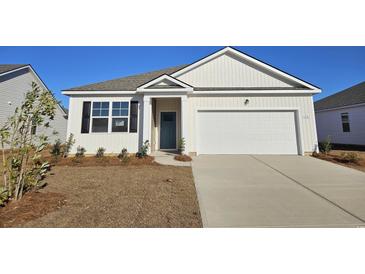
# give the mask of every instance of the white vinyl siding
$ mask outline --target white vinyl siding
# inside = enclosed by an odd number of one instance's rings
[[[23,69],[21,73],[17,73],[0,76],[0,127],[6,122],[8,118],[14,114],[15,108],[19,106],[24,101],[24,97],[27,92],[31,90],[31,85],[33,81],[37,82],[40,86],[40,84],[37,79],[32,72],[27,69]],[[44,134],[48,136],[51,143],[52,143],[57,139],[61,139],[61,141],[65,141],[66,137],[67,124],[67,120],[64,116],[64,114],[59,106],[57,106],[55,115],[54,120],[50,121],[50,125],[51,127],[42,131],[37,128],[36,133],[39,134]],[[55,130],[58,134],[56,135],[52,134]]]
[[[339,109],[324,111],[316,112],[316,120],[318,133],[318,137],[319,141],[324,141],[329,135],[332,143],[345,144],[361,145],[365,145],[365,105],[361,106],[353,107],[348,107]],[[344,132],[341,117],[341,113],[348,113],[350,125],[350,132]]]
[[[295,111],[199,111],[197,115],[197,154],[289,154],[298,155],[298,150]]]
[[[69,107],[69,113],[70,117],[68,125],[68,134],[73,133],[75,137],[76,142],[72,149],[71,153],[75,153],[78,145],[83,146],[86,150],[86,154],[95,154],[98,147],[102,147],[106,148],[106,153],[119,153],[123,148],[127,148],[128,152],[134,153],[137,152],[142,143],[142,131],[141,127],[143,124],[141,119],[143,118],[141,107],[142,96],[120,96],[116,95],[114,96],[106,96],[102,97],[94,96],[85,96],[81,97],[75,96],[70,96]],[[109,132],[95,133],[81,134],[82,107],[84,101],[97,102],[110,102],[109,109],[110,116],[109,123]],[[139,127],[136,133],[124,132],[111,132],[112,106],[112,102],[129,102],[132,101],[138,101],[139,103],[138,123]]]
[[[225,54],[214,59],[209,62],[202,65],[177,77],[180,80],[192,86],[197,87],[261,87],[265,88],[272,87],[284,87],[286,88],[295,86],[294,84],[290,84],[281,80],[277,77],[272,76],[266,72],[261,71],[252,65],[243,62],[227,54]]]
[[[189,119],[190,123],[189,127],[190,135],[190,151],[195,152],[197,151],[196,131],[199,130],[196,122],[198,110],[257,110],[290,109],[298,109],[298,130],[301,142],[298,146],[302,146],[302,153],[311,152],[317,149],[317,140],[312,97],[311,95],[303,96],[269,96],[265,95],[259,96],[214,96],[210,97],[206,96],[197,96],[189,97],[189,103],[190,115]],[[245,105],[246,99],[248,99],[249,103]],[[222,140],[223,143],[226,140]]]

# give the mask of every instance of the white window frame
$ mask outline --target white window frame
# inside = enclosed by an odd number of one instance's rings
[[[342,133],[349,133],[351,132],[350,117],[349,112],[342,112],[341,114],[340,112],[341,120],[341,125]],[[348,131],[344,131],[344,124],[348,124]],[[344,122],[343,120],[344,116],[347,116],[347,122]]]
[[[102,134],[109,133],[110,129],[110,125],[109,121],[110,115],[110,101],[100,100],[94,100],[96,101],[91,101],[91,113],[90,118],[91,116],[90,123],[90,132],[93,134]],[[93,132],[93,121],[94,117],[95,119],[102,118],[107,118],[108,120],[108,128],[107,132]],[[93,109],[94,103],[100,103],[98,102],[103,103],[109,103],[109,110],[108,116],[93,116],[93,112],[94,108]]]
[[[130,128],[130,120],[131,102],[132,100],[87,100],[91,102],[90,124],[89,123],[90,129],[89,134],[135,134],[139,132],[138,123],[139,125],[139,117],[137,120],[137,132],[133,132],[131,133],[129,132]],[[92,129],[92,125],[94,117],[92,114],[93,114],[93,104],[96,102],[101,102],[99,103],[108,102],[109,104],[109,111],[108,116],[95,116],[95,118],[108,118],[108,131],[106,132],[93,132]],[[112,116],[113,102],[124,102],[128,103],[128,115],[126,116]],[[112,132],[112,119],[114,118],[126,118],[128,119],[127,124],[127,131],[125,132]],[[138,118],[140,110],[138,106],[138,108]],[[136,101],[138,100],[133,100]]]
[[[125,101],[117,100],[113,100],[112,102],[111,100],[111,105],[110,114],[109,112],[111,120],[110,121],[110,133],[129,133],[130,119],[130,109],[131,101]],[[113,132],[112,129],[112,119],[115,118],[127,118],[127,131],[123,132]],[[114,102],[126,103],[124,102],[128,103],[128,112],[127,116],[113,116],[112,113],[113,107],[113,103],[116,103]]]

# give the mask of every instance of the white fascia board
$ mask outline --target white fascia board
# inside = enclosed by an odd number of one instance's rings
[[[194,95],[213,95],[217,94],[221,95],[240,94],[258,94],[256,95],[265,94],[289,94],[287,95],[294,94],[304,94],[311,95],[316,94],[322,92],[319,90],[315,90],[317,91],[311,90],[261,90],[231,90],[233,91],[226,90],[218,91],[220,90],[216,90],[214,91],[195,91],[191,94]]]
[[[186,72],[191,70],[203,64],[208,62],[213,59],[228,52],[257,65],[264,68],[269,71],[273,72],[283,77],[291,80],[309,88],[317,93],[319,93],[322,91],[320,89],[308,83],[301,80],[282,71],[262,62],[243,53],[237,50],[230,47],[227,47],[213,54],[206,57],[195,63],[175,72],[175,73],[171,74],[171,76],[176,78],[177,77],[185,73]]]
[[[83,90],[77,91],[69,91],[65,90],[67,91],[62,91],[62,94],[65,95],[69,96],[76,95],[84,95],[88,96],[97,95],[131,95],[136,94],[136,91],[97,91],[81,91]]]
[[[159,91],[163,92],[161,91],[168,90],[166,91],[181,90],[192,91],[193,89],[191,86],[183,82],[168,75],[164,74],[148,82],[137,88],[137,91],[142,92]],[[148,87],[152,86],[164,80],[167,80],[176,84],[177,85],[181,86],[181,88],[161,89],[148,89]]]
[[[159,92],[157,93],[167,93],[176,92],[182,93],[180,92],[187,93],[193,92],[193,88],[165,88],[163,89],[154,89],[142,90],[138,90],[138,93],[142,93],[146,94]]]

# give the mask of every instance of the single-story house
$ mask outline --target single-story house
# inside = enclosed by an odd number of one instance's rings
[[[15,108],[21,105],[25,98],[25,94],[32,89],[32,82],[37,83],[41,88],[50,92],[45,84],[38,75],[31,65],[27,64],[0,64],[0,127],[4,125],[8,118],[14,114]],[[38,129],[34,128],[35,134],[46,134],[49,138],[49,142],[53,143],[56,139],[60,139],[61,141],[65,141],[67,128],[67,114],[64,108],[57,102],[57,105],[54,120],[50,121],[50,127],[46,129]]]
[[[365,146],[365,81],[354,86],[315,102],[315,111],[318,135],[319,141],[325,141],[329,136],[329,139],[333,144]]]
[[[104,147],[107,153],[119,153],[122,148],[127,148],[129,152],[137,152],[145,140],[150,141],[150,151],[163,150],[177,150],[180,138],[185,140],[185,152],[192,155],[201,154],[284,154],[303,155],[317,150],[317,139],[312,95],[321,92],[318,87],[230,47],[226,47],[191,64],[111,80],[64,90],[63,94],[69,96],[69,111],[68,134],[73,133],[77,142],[72,150],[74,154],[78,145],[84,147],[87,153],[94,154],[98,147]]]

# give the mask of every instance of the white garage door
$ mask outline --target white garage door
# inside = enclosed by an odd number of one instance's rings
[[[291,111],[199,111],[197,117],[197,150],[198,154],[298,154],[298,150],[296,132],[295,113]]]

